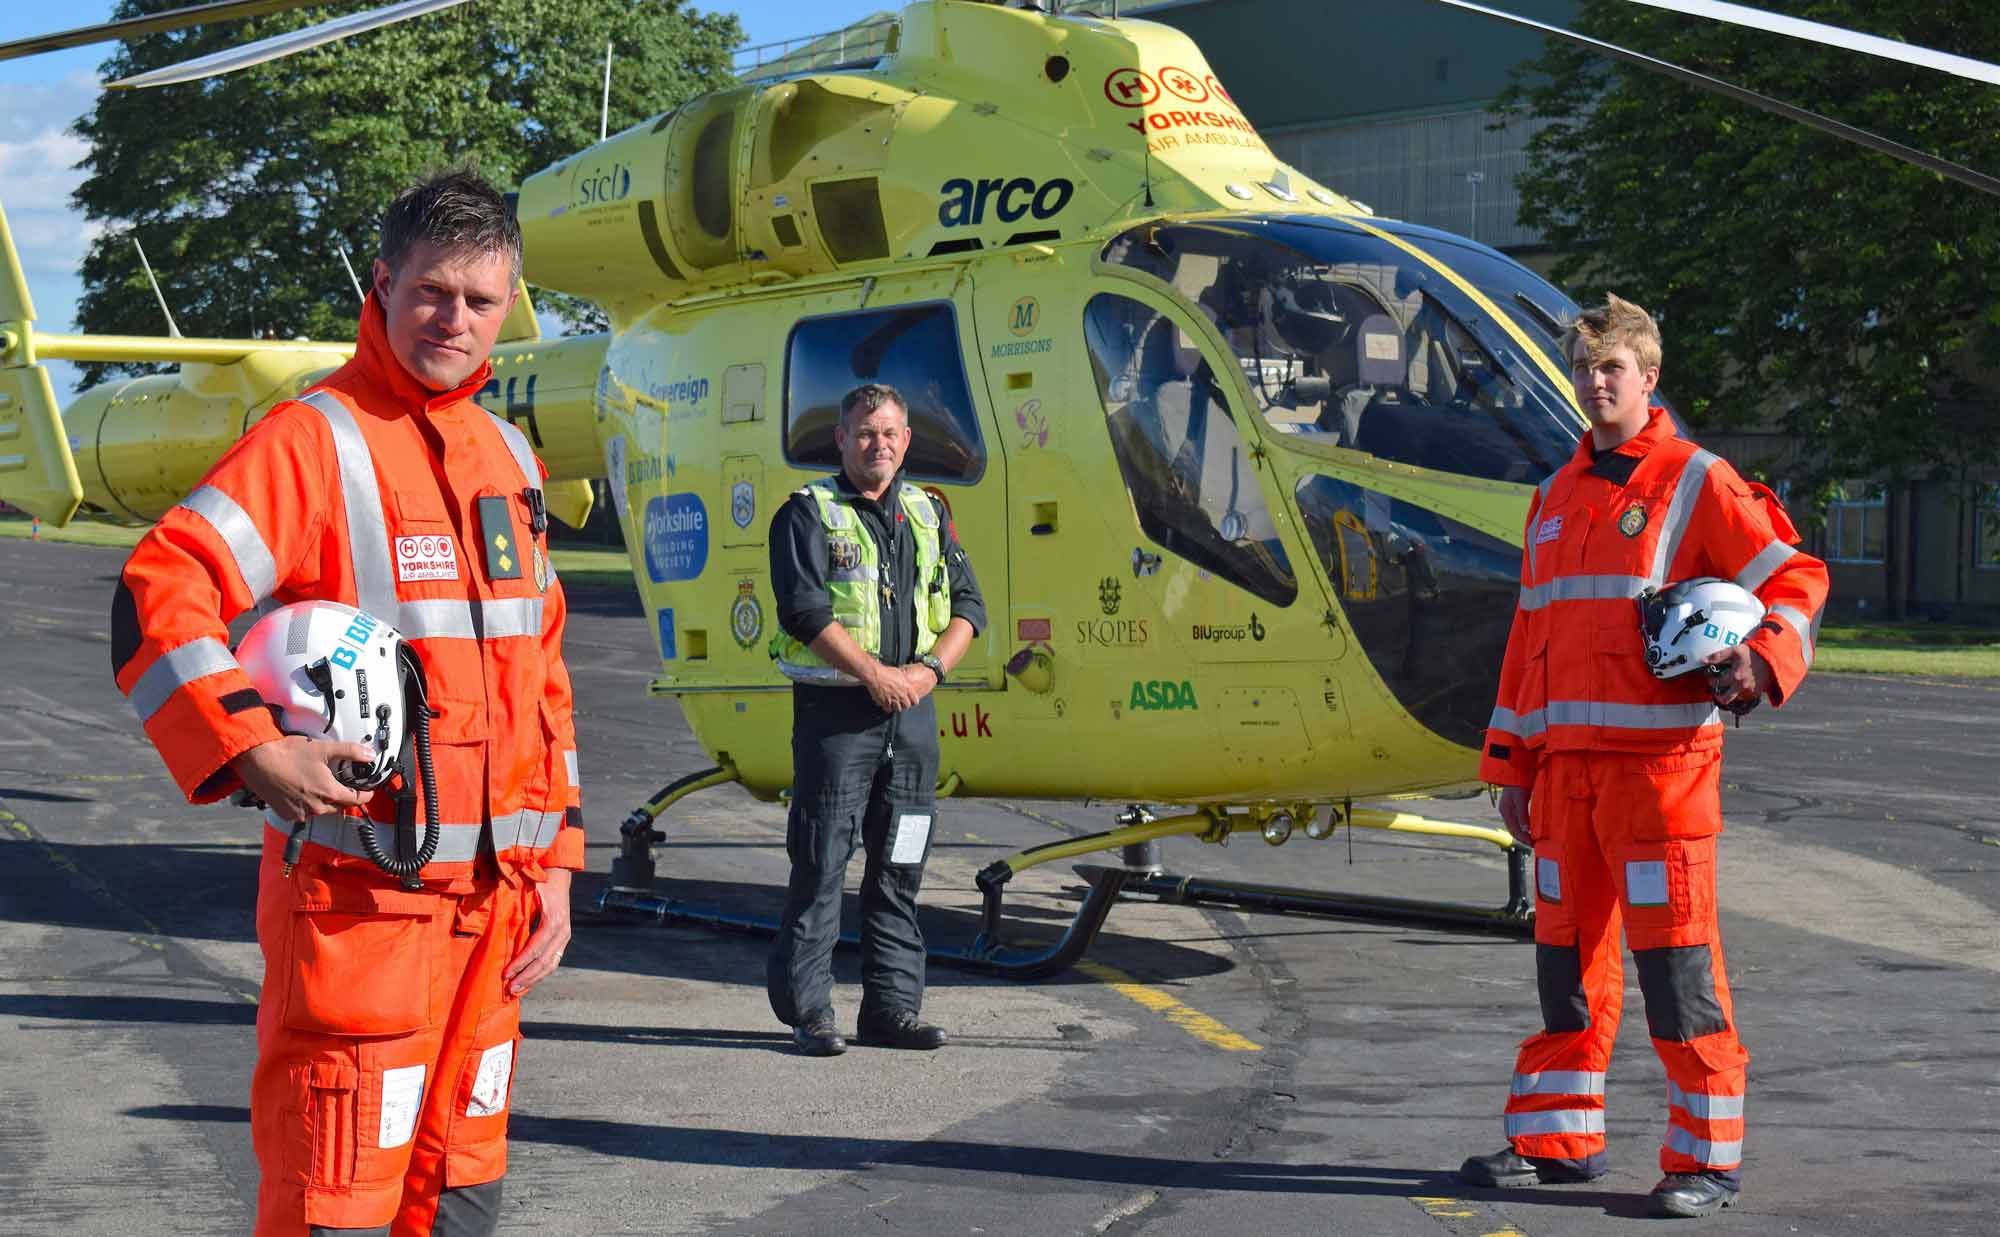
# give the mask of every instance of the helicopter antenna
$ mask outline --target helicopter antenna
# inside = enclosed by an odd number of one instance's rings
[[[336,252],[349,276],[357,295],[357,299],[365,303],[366,297],[352,264],[345,246],[336,241],[335,246]]]
[[[608,113],[613,51],[613,43],[608,39],[606,49],[600,121],[600,142],[604,141],[608,135]]]
[[[160,285],[148,260],[138,237],[134,235],[133,240],[151,287],[168,326],[171,338],[180,338],[181,334],[164,298]]]

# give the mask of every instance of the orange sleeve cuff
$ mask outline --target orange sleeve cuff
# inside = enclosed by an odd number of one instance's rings
[[[556,838],[543,859],[543,866],[581,871],[586,867],[585,841],[584,830],[580,827],[567,825],[558,831]]]

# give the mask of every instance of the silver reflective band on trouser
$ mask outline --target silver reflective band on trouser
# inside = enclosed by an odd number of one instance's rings
[[[1602,1072],[1576,1071],[1543,1071],[1537,1074],[1514,1074],[1511,1091],[1513,1095],[1541,1095],[1556,1094],[1598,1096],[1604,1095],[1606,1075]]]
[[[368,858],[360,839],[361,818],[329,813],[312,817],[305,837],[308,842],[357,858]],[[442,824],[439,844],[431,862],[470,862],[477,854],[482,826],[475,824]],[[289,837],[293,824],[267,811],[265,816],[267,827]],[[382,822],[370,822],[376,824],[376,837],[386,851],[392,847],[393,825]],[[420,820],[416,832],[418,845],[422,844],[428,833]]]
[[[1693,1117],[1705,1120],[1726,1120],[1741,1119],[1744,1115],[1745,1097],[1740,1095],[1718,1095],[1703,1093],[1687,1093],[1669,1080],[1668,1087],[1670,1105],[1679,1107]]]
[[[1793,547],[1781,541],[1773,540],[1746,564],[1736,575],[1735,582],[1745,590],[1753,592],[1767,581],[1773,572],[1797,553]]]
[[[396,610],[398,632],[407,639],[459,638],[488,640],[515,637],[540,637],[545,599],[538,597],[499,599],[472,602],[456,599],[434,599],[401,603]]]
[[[1795,607],[1783,604],[1777,604],[1770,607],[1770,614],[1784,619],[1792,628],[1799,640],[1805,665],[1810,667],[1814,657],[1814,630],[1816,625]]]
[[[831,666],[806,666],[777,659],[776,664],[781,673],[793,682],[810,685],[828,687],[847,687],[860,686],[860,680],[852,675]]]
[[[201,678],[239,668],[238,662],[222,642],[210,637],[201,637],[168,651],[160,656],[137,681],[130,695],[131,704],[143,725],[179,689]]]
[[[1601,1135],[1604,1131],[1604,1112],[1600,1109],[1583,1110],[1571,1109],[1504,1114],[1504,1133],[1510,1138],[1527,1135],[1549,1135],[1570,1134]]]
[[[1637,596],[1648,582],[1642,577],[1610,575],[1581,575],[1558,578],[1520,591],[1519,608],[1524,611],[1537,610],[1553,602],[1580,600],[1628,600]]]
[[[212,485],[202,485],[179,504],[207,522],[227,546],[254,605],[265,601],[275,588],[277,575],[274,559],[262,535],[251,518],[236,501]]]
[[[1679,1126],[1670,1126],[1665,1143],[1667,1148],[1692,1158],[1704,1167],[1718,1169],[1733,1168],[1741,1162],[1742,1140],[1712,1141],[1700,1139]]]
[[[1692,520],[1706,474],[1719,458],[1705,450],[1697,450],[1684,464],[1660,531],[1648,580],[1654,588],[1664,584],[1680,545]]]
[[[380,491],[369,447],[350,410],[336,397],[323,389],[301,396],[299,401],[319,411],[327,422],[334,442],[348,533],[348,545],[355,581],[358,609],[381,618],[396,614],[397,596]]]

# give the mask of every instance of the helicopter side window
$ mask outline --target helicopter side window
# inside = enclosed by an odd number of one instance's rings
[[[786,460],[803,468],[838,470],[842,466],[834,436],[842,398],[857,385],[872,382],[893,385],[908,401],[911,442],[904,468],[912,479],[973,484],[984,474],[985,449],[968,386],[954,314],[949,303],[935,302],[805,319],[795,326],[788,342],[784,426]]]
[[[1112,443],[1143,534],[1171,552],[1279,606],[1289,605],[1298,594],[1294,573],[1257,481],[1256,469],[1234,422],[1228,399],[1192,335],[1162,313],[1129,298],[1107,293],[1094,296],[1085,312],[1085,333]]]

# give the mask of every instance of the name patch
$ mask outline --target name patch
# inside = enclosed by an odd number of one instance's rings
[[[460,578],[454,540],[448,536],[406,536],[397,538],[395,543],[397,574],[398,581],[455,580]]]
[[[1557,515],[1544,520],[1537,529],[1535,544],[1539,545],[1547,543],[1556,539],[1561,535],[1563,524],[1563,516]]]

